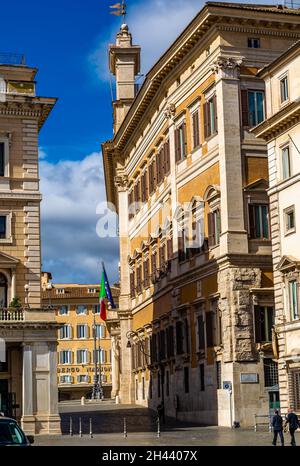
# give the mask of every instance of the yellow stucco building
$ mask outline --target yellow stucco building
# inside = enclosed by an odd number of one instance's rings
[[[60,326],[57,337],[58,341],[57,352],[58,365],[57,370],[57,378],[59,394],[59,400],[79,399],[83,396],[90,397],[93,389],[95,369],[95,358],[97,363],[97,374],[101,373],[101,382],[104,398],[110,397],[112,390],[112,357],[111,338],[105,323],[100,317],[99,292],[100,284],[51,284],[51,274],[44,272],[42,278],[42,295],[44,307],[52,307],[56,308],[56,321]],[[118,304],[119,288],[112,286],[112,295],[116,305]],[[94,343],[94,323],[96,327],[96,357]]]
[[[244,426],[253,424],[255,414],[268,414],[270,409],[278,405],[278,373],[272,345],[272,328],[274,321],[273,280],[269,211],[267,146],[264,141],[255,139],[249,130],[265,118],[265,85],[256,72],[274,59],[300,37],[299,27],[300,17],[298,11],[272,6],[208,2],[147,74],[141,87],[136,94],[135,77],[140,71],[140,48],[132,43],[132,37],[127,25],[123,24],[117,35],[116,44],[109,47],[109,66],[116,79],[116,97],[114,103],[114,137],[102,145],[108,202],[116,206],[119,217],[120,257],[120,289],[119,310],[113,321],[119,320],[121,366],[119,395],[122,402],[143,404],[154,408],[163,401],[166,415],[184,420],[229,426],[235,421]]]

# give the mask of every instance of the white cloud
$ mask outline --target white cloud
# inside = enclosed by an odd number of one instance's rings
[[[42,160],[46,158],[47,156],[47,155],[45,151],[42,147],[39,147],[38,152],[39,159]]]
[[[111,283],[118,279],[118,265],[119,255],[117,238],[98,238],[96,231],[96,225],[99,217],[96,213],[97,204],[105,199],[105,189],[101,157],[100,153],[93,153],[78,161],[62,160],[54,164],[42,159],[40,163],[41,187],[43,198],[41,211],[42,223],[42,244],[43,270],[51,272],[53,276],[54,282],[68,282],[97,283],[100,279],[100,265],[102,259],[105,263]]]

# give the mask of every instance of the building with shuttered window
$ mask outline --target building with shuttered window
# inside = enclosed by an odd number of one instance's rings
[[[268,145],[268,153],[270,184],[269,190],[272,225],[272,241],[274,276],[275,308],[275,328],[278,340],[278,357],[279,381],[281,408],[286,412],[290,405],[300,414],[300,256],[299,252],[300,206],[299,200],[300,184],[300,82],[299,78],[300,62],[300,42],[298,41],[271,64],[259,72],[258,76],[264,79],[266,88],[266,119],[252,131],[257,137],[266,141]]]
[[[106,399],[111,396],[115,358],[112,357],[111,337],[106,328],[106,324],[100,317],[99,290],[99,284],[84,285],[80,284],[51,284],[51,274],[43,272],[42,283],[42,297],[44,306],[53,306],[56,310],[56,322],[62,326],[58,329],[57,364],[57,380],[60,400],[79,399],[83,396],[87,397],[91,395],[94,382],[95,366],[95,358],[97,362],[97,375],[101,374],[101,381]],[[117,286],[112,286],[112,295],[117,306],[119,290]],[[94,316],[96,327],[96,354],[94,347]]]
[[[121,351],[120,397],[122,402],[147,405],[154,408],[163,400],[166,415],[179,419],[227,426],[238,420],[244,426],[253,424],[254,414],[268,414],[270,409],[278,404],[278,374],[272,346],[273,306],[273,278],[269,213],[267,147],[264,141],[255,139],[250,129],[265,118],[265,84],[256,72],[276,58],[300,37],[298,11],[281,7],[208,2],[147,74],[139,92],[135,94],[135,78],[140,70],[140,48],[133,44],[128,25],[122,25],[115,44],[109,47],[110,70],[116,77],[117,94],[114,103],[114,137],[102,146],[108,200],[115,205],[119,215],[121,289],[118,315]]]

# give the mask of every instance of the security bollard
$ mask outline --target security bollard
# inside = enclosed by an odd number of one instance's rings
[[[157,423],[157,438],[160,438],[161,431],[160,428],[160,420],[158,416]]]
[[[92,418],[90,418],[89,422],[90,420],[90,438],[93,438],[92,423]]]
[[[124,430],[123,437],[126,438],[127,438],[127,426],[126,419],[124,416],[123,422]]]
[[[82,421],[80,416],[79,419],[79,437],[80,437],[84,436],[82,434]]]
[[[69,433],[72,438],[73,435],[73,423],[71,415],[70,418],[70,426]]]

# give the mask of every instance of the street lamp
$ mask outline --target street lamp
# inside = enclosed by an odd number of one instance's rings
[[[51,305],[51,291],[53,287],[53,285],[50,281],[49,284],[48,282],[46,288],[48,292],[48,296],[49,304],[48,303],[49,308],[53,307]]]
[[[93,384],[92,399],[99,399],[104,400],[103,391],[101,377],[101,355],[100,340],[100,336],[99,339],[99,379],[97,372],[98,372],[97,355],[97,343],[96,324],[96,320],[95,318],[96,314],[94,309],[93,335],[94,339],[94,377]]]
[[[24,287],[25,295],[25,302],[26,308],[29,308],[29,298],[28,300],[29,294],[29,285],[27,284],[26,283]]]

